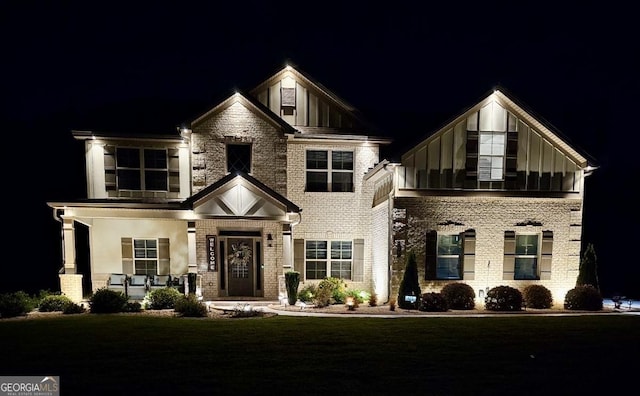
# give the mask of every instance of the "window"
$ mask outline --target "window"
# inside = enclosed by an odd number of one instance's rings
[[[447,235],[445,234],[438,234],[437,247],[437,253],[436,276],[437,279],[462,279],[461,268],[462,239],[460,234]]]
[[[352,241],[331,241],[331,277],[334,277],[342,279],[351,279],[352,249]]]
[[[306,241],[306,251],[305,255],[306,261],[306,268],[305,275],[306,279],[322,279],[326,277],[327,272],[326,268],[327,262],[327,241]]]
[[[156,239],[133,239],[134,257],[134,273],[139,274],[154,275],[158,274],[158,244]]]
[[[478,180],[483,181],[502,181],[504,177],[505,140],[505,132],[479,132],[479,139],[478,172]]]
[[[308,150],[306,154],[306,191],[311,192],[353,192],[353,152],[345,151],[332,151]]]
[[[515,254],[514,279],[518,280],[539,279],[538,272],[538,268],[539,236],[536,234],[517,234],[515,237]]]
[[[352,277],[352,258],[353,246],[352,241],[331,241],[330,243],[326,241],[315,241],[309,240],[305,242],[305,279],[324,279],[328,273],[333,277],[350,280]],[[329,263],[327,251],[328,246],[330,246],[330,261]],[[330,270],[326,267],[330,262]]]
[[[117,188],[120,190],[145,190],[168,191],[168,168],[167,151],[164,149],[150,149],[128,148],[118,147],[116,150],[116,160]]]
[[[281,103],[282,107],[295,107],[296,103],[296,95],[295,88],[281,88]]]
[[[231,173],[232,172],[240,171],[249,174],[251,171],[251,144],[227,144],[227,171]]]

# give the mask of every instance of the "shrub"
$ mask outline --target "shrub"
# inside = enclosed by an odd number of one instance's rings
[[[330,300],[328,304],[322,305],[325,306],[331,304],[341,304],[345,302],[346,294],[346,290],[347,286],[345,281],[339,278],[333,277],[327,277],[322,280],[318,286],[318,291],[320,294],[320,289],[329,290]],[[323,298],[325,298],[325,292],[322,292]]]
[[[441,293],[430,292],[422,294],[419,309],[420,311],[433,312],[444,312],[448,310],[448,305],[446,300]]]
[[[374,307],[377,306],[377,294],[374,292],[372,292],[369,297],[368,303],[370,307]]]
[[[63,311],[63,314],[76,314],[85,313],[86,309],[81,305],[71,302],[70,304],[66,305]]]
[[[263,313],[261,312],[253,309],[250,304],[238,304],[234,309],[231,314],[232,319],[233,318],[243,318],[259,316]]]
[[[533,284],[525,287],[522,293],[524,301],[527,307],[538,309],[547,309],[552,307],[553,301],[551,291],[544,286],[540,285]]]
[[[322,281],[318,286],[316,292],[314,300],[314,304],[318,307],[325,307],[331,304],[332,295],[333,289],[332,291],[333,286],[330,282],[326,282]]]
[[[346,291],[345,296],[346,297],[344,298],[349,297],[353,298],[356,304],[360,304],[366,302],[364,301],[368,301],[370,297],[369,293],[363,290],[353,289],[350,290]]]
[[[149,309],[155,310],[168,309],[174,309],[176,302],[182,295],[177,289],[168,287],[152,290],[148,295],[148,305]]]
[[[441,293],[447,303],[448,309],[463,310],[471,310],[475,308],[475,293],[472,287],[465,283],[456,282],[452,283],[448,283],[442,288]]]
[[[299,286],[300,278],[300,273],[296,271],[289,271],[285,273],[285,283],[287,292],[287,296],[289,305],[295,305],[298,298],[297,291]]]
[[[196,296],[194,294],[190,294],[186,296],[182,295],[177,300],[175,304],[175,312],[179,314],[183,317],[207,317],[207,307],[202,302],[198,301]]]
[[[13,317],[25,315],[36,307],[33,298],[23,291],[17,291],[12,293],[0,294],[0,317],[3,318]]]
[[[142,311],[142,307],[141,303],[137,301],[133,301],[133,302],[126,302],[122,310],[124,312],[140,312]]]
[[[416,257],[414,251],[409,251],[407,256],[405,269],[402,280],[399,287],[398,300],[398,307],[405,309],[418,309],[420,302],[421,290],[419,284]],[[408,301],[406,297],[413,297],[414,301]]]
[[[71,299],[66,296],[62,295],[48,295],[43,298],[40,301],[38,309],[41,312],[45,312],[64,311],[68,305],[73,303]]]
[[[603,300],[599,291],[593,285],[579,285],[567,292],[564,302],[564,308],[570,310],[579,310],[598,311],[603,309]]]
[[[522,294],[518,289],[508,286],[498,286],[489,290],[485,299],[485,309],[493,311],[521,311],[523,299]]]
[[[301,289],[298,293],[298,299],[302,302],[309,303],[313,302],[317,292],[317,287],[314,283],[309,283]]]
[[[89,298],[90,312],[93,313],[111,313],[122,312],[128,300],[127,296],[122,292],[105,288],[100,288],[93,293]]]

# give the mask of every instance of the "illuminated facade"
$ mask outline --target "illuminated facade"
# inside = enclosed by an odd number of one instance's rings
[[[197,294],[206,300],[250,298],[272,300],[284,297],[284,272],[300,271],[303,285],[330,276],[343,278],[351,288],[376,293],[380,302],[396,297],[408,248],[417,252],[422,291],[437,291],[449,281],[469,282],[480,297],[490,287],[505,284],[520,287],[530,283],[547,284],[556,298],[574,285],[579,264],[584,178],[589,168],[588,161],[499,89],[404,155],[398,164],[380,158],[380,147],[392,143],[362,118],[355,108],[295,68],[287,66],[246,94],[237,92],[171,136],[119,136],[88,131],[73,131],[74,137],[85,144],[88,199],[72,202],[48,202],[62,226],[63,262],[60,278],[62,291],[76,301],[108,284],[111,274],[192,276]],[[81,274],[76,263],[75,233],[79,222],[88,228],[90,270]]]

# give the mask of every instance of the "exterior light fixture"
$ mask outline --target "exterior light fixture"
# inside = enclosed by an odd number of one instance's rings
[[[270,232],[267,236],[267,243],[268,247],[272,247],[273,245],[273,237],[271,233]]]

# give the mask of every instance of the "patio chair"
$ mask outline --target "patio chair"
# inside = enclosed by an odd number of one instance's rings
[[[149,290],[151,291],[164,288],[169,287],[172,285],[172,279],[171,275],[154,275],[154,276],[150,278]]]
[[[126,284],[127,278],[126,274],[116,273],[111,273],[107,281],[107,289],[121,292],[126,295]]]
[[[129,277],[128,288],[127,286],[128,297],[131,299],[137,299],[142,300],[145,296],[148,290],[148,275],[132,275]]]

